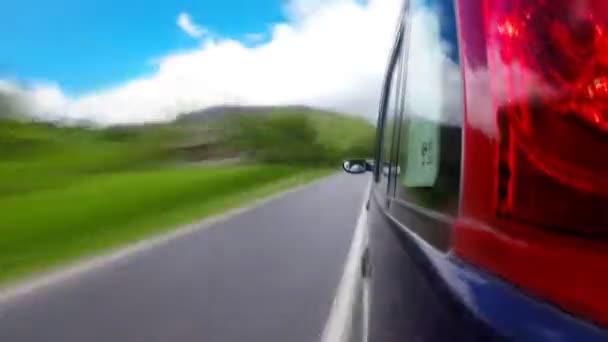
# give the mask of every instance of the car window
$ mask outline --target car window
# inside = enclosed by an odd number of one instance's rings
[[[393,182],[396,172],[396,157],[398,149],[398,140],[401,123],[401,118],[400,114],[403,108],[403,96],[404,76],[405,68],[403,54],[403,46],[402,42],[398,42],[396,49],[396,55],[392,62],[387,79],[389,86],[384,104],[385,108],[385,114],[382,129],[382,140],[381,151],[379,161],[379,179],[381,184],[380,189],[384,192],[388,192],[393,186]]]
[[[396,186],[396,199],[402,202],[412,204],[451,215],[457,215],[459,203],[463,109],[463,88],[457,42],[455,14],[452,0],[415,0],[410,4],[409,31],[409,47],[404,68],[407,73],[403,94],[405,101],[399,134],[398,172]]]

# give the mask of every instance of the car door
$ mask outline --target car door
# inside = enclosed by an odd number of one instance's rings
[[[370,261],[368,341],[461,341],[478,340],[490,335],[486,327],[470,317],[457,298],[452,295],[433,263],[432,258],[448,259],[452,227],[459,212],[461,166],[462,159],[463,85],[459,54],[454,4],[452,0],[412,0],[407,3],[386,77],[379,123],[379,141],[373,200],[370,205],[369,226],[369,257]]]

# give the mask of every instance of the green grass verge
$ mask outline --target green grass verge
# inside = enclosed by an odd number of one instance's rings
[[[35,272],[49,269],[85,256],[97,254],[110,249],[119,247],[163,231],[210,216],[291,187],[309,182],[331,172],[330,170],[306,169],[284,166],[255,165],[250,166],[200,167],[175,168],[146,171],[131,171],[93,176],[64,188],[57,188],[0,198],[0,283],[18,280]]]

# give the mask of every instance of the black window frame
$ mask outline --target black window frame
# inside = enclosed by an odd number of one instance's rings
[[[389,102],[395,69],[400,59],[400,55],[403,51],[402,47],[405,34],[405,20],[407,13],[407,2],[406,2],[399,18],[398,27],[396,37],[389,60],[389,64],[386,71],[381,94],[381,98],[378,119],[377,123],[375,159],[374,172],[373,177],[376,184],[381,181],[380,180],[382,169],[382,158],[385,138],[384,134]],[[391,146],[390,154],[392,157],[394,145],[394,140]],[[385,191],[384,196],[388,198],[388,187]],[[389,173],[389,178],[391,174]]]

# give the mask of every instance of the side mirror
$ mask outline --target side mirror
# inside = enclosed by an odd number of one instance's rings
[[[368,171],[372,171],[373,167],[372,163],[362,159],[358,160],[350,160],[344,161],[343,166],[343,168],[346,173],[355,174],[360,174],[364,173]]]

